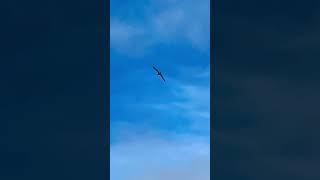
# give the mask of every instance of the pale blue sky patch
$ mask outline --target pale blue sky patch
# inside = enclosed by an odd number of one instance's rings
[[[189,45],[203,53],[209,53],[210,33],[210,7],[209,0],[200,0],[196,2],[189,0],[181,0],[177,1],[153,1],[140,6],[129,4],[126,5],[129,7],[124,7],[119,4],[120,8],[133,9],[141,15],[136,15],[129,10],[120,15],[115,10],[111,10],[111,18],[111,48],[122,52],[122,53],[126,52],[129,55],[136,55],[137,52],[142,53],[141,51],[148,52],[149,48],[158,44],[164,44],[168,46],[176,45],[182,43]],[[137,51],[132,51],[134,49]]]

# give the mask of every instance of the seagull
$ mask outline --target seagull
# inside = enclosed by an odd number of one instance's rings
[[[164,82],[165,80],[162,74],[158,69],[153,66],[153,68],[156,72],[157,70],[157,75],[159,75],[163,80]]]

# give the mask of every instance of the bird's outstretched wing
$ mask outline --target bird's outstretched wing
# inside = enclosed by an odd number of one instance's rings
[[[160,74],[160,75],[163,80],[164,82],[165,80],[162,74]]]
[[[153,66],[153,68],[156,72],[157,70],[157,73],[160,73],[160,71],[156,68]]]

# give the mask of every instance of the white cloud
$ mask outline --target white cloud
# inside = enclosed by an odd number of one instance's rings
[[[165,2],[154,1],[143,10],[145,15],[140,21],[136,21],[129,18],[121,21],[118,17],[111,17],[111,47],[121,52],[129,55],[146,53],[153,45],[160,44],[164,44],[171,45],[178,41],[186,42],[202,52],[209,52],[210,36],[210,0],[204,0],[194,1],[188,0],[181,0],[177,1],[163,1]]]
[[[170,84],[175,87],[173,87],[173,97],[171,101],[164,104],[157,104],[153,105],[153,107],[164,110],[171,110],[175,109],[176,111],[180,112],[181,117],[189,120],[192,124],[190,128],[197,131],[208,132],[210,131],[210,82],[209,80],[210,76],[210,72],[209,68],[201,71],[198,69],[194,69],[193,72],[198,72],[193,74],[196,78],[198,82],[202,81],[206,83],[202,84],[193,84],[176,80],[169,77],[174,83]]]
[[[132,24],[128,24],[118,20],[113,19],[115,20],[112,20],[110,25],[111,27],[110,32],[111,48],[115,48],[118,51],[122,53],[130,54],[134,56],[138,56],[142,54],[148,47],[151,42],[150,38],[148,41],[147,37],[146,32],[144,28],[138,25]]]
[[[111,179],[114,180],[160,180],[164,179],[171,180],[181,179],[190,180],[209,180],[210,176],[210,147],[209,140],[206,138],[185,135],[170,139],[171,140],[158,137],[147,137],[143,136],[137,137],[135,141],[129,141],[111,146]]]
[[[110,35],[112,43],[116,46],[118,44],[126,44],[130,43],[131,40],[132,42],[132,38],[143,35],[145,30],[140,27],[133,25],[126,24],[122,22],[117,20],[113,20],[111,23],[112,28],[110,30]]]
[[[141,104],[135,102],[135,107],[140,106],[156,109],[160,113],[164,113],[167,111],[180,112],[178,118],[185,119],[191,123],[190,128],[184,133],[178,133],[171,130],[152,128],[148,121],[135,123],[119,121],[112,124],[111,130],[117,132],[115,143],[111,143],[111,180],[173,180],[179,179],[190,180],[210,180],[210,138],[209,134],[210,130],[210,86],[209,77],[210,73],[209,69],[185,68],[189,70],[194,78],[201,83],[192,84],[187,82],[183,82],[166,75],[169,91],[171,90],[170,100],[165,103],[144,102]]]

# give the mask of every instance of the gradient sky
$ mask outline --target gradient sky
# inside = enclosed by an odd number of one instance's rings
[[[127,180],[134,179],[147,180],[151,179],[156,180],[161,179],[174,180],[178,179],[191,180],[209,180],[210,139],[209,135],[210,129],[210,81],[210,58],[209,54],[210,32],[209,26],[210,14],[209,0],[192,1],[188,0],[162,0],[150,1],[146,0],[134,1],[123,1],[111,0],[111,25],[110,29],[111,47],[110,70],[111,82],[111,180]],[[152,68],[153,64],[162,71],[167,81],[165,83],[159,79]]]

